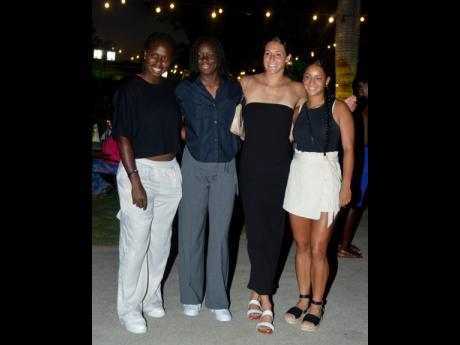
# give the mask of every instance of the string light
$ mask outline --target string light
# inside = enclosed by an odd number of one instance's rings
[[[312,56],[310,57],[314,57],[315,55],[314,51],[311,51],[310,55]]]
[[[110,2],[106,1],[104,4],[104,6],[106,9],[110,8]]]
[[[134,57],[132,55],[130,59],[132,62],[134,59]]]
[[[299,59],[299,57],[295,57],[295,60],[298,61]]]
[[[245,75],[246,74],[245,71],[241,71],[240,74],[241,75]]]
[[[120,55],[122,53],[122,49],[119,49],[118,52]]]
[[[327,16],[329,23],[334,23],[335,20],[334,15],[331,15],[311,12],[309,13],[293,12],[281,11],[277,11],[277,14],[281,15],[292,16],[311,16],[313,21],[318,21],[320,16],[322,17]],[[211,15],[212,19],[216,18],[218,14],[222,14],[224,11],[223,7],[219,7],[218,10],[212,9]],[[250,15],[255,12],[261,11],[256,9],[252,10],[243,11],[246,15]],[[265,18],[271,18],[272,14],[271,10],[265,10]],[[103,6],[107,9],[111,8],[111,1],[105,1]],[[198,7],[196,6],[204,7],[201,5],[190,3],[181,4],[183,5],[193,7]],[[155,11],[158,14],[162,12],[162,7],[156,4]],[[226,11],[230,10],[234,12],[242,12],[241,9],[229,7]],[[364,22],[367,21],[366,14],[359,17],[360,22]],[[169,6],[171,10],[175,9],[175,3],[170,1]],[[125,5],[127,3],[126,0],[121,0],[121,4]],[[148,1],[146,2],[155,3],[152,1]],[[205,7],[211,7],[206,5],[205,5]]]
[[[333,46],[336,47],[336,43],[333,43]]]
[[[136,59],[139,59],[141,57],[138,55],[136,55]]]
[[[339,84],[337,83],[334,85],[337,87],[339,87]]]
[[[329,45],[326,47],[329,49],[332,47]]]
[[[252,71],[254,74],[256,70],[254,69],[252,69]]]

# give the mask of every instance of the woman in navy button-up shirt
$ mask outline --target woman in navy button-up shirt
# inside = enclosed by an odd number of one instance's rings
[[[193,44],[190,54],[190,62],[191,78],[180,83],[176,89],[176,95],[185,123],[182,134],[186,144],[182,161],[183,196],[179,209],[179,246],[180,268],[179,274],[181,301],[184,305],[184,315],[196,316],[200,311],[206,290],[206,305],[214,313],[218,321],[231,321],[227,288],[229,260],[228,235],[235,195],[237,191],[237,177],[235,165],[235,156],[240,147],[240,139],[229,131],[236,105],[240,102],[242,95],[240,83],[229,79],[223,49],[219,41],[211,37],[201,37]],[[205,229],[209,212],[209,235],[207,251],[205,256]],[[206,271],[204,260],[207,256]],[[206,273],[206,289],[204,285]]]

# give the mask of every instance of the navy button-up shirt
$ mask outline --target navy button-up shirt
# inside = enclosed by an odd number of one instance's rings
[[[241,100],[242,96],[242,89],[238,82],[221,79],[219,86],[216,93],[215,100],[202,83],[198,76],[194,81],[184,80],[176,87],[176,96],[183,115],[186,121],[186,144],[190,152],[195,159],[202,162],[226,162],[230,161],[234,158],[240,147],[240,138],[229,131],[236,106]]]

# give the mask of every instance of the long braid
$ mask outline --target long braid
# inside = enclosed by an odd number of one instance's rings
[[[326,155],[329,139],[330,126],[331,110],[332,108],[330,91],[329,90],[328,86],[326,86],[325,103],[326,107],[325,108],[326,115],[325,136],[324,156],[326,156]]]

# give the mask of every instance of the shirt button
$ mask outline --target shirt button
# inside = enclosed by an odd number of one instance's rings
[[[217,124],[217,120],[214,120],[214,123]]]

